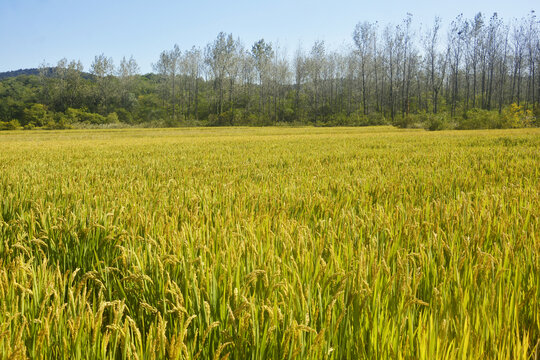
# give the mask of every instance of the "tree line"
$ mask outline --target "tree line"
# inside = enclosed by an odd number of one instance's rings
[[[158,126],[203,125],[269,125],[273,124],[360,125],[392,124],[403,127],[425,127],[430,129],[459,128],[483,128],[537,126],[540,115],[540,58],[539,21],[532,12],[522,18],[505,23],[496,13],[488,18],[480,13],[469,19],[459,14],[443,32],[441,19],[437,17],[429,27],[413,26],[413,17],[409,14],[398,24],[382,26],[375,22],[359,22],[353,30],[351,47],[342,51],[330,51],[323,41],[317,41],[308,49],[298,48],[292,57],[274,44],[262,39],[248,46],[231,34],[221,33],[203,48],[194,47],[184,51],[177,45],[160,53],[153,65],[153,73],[141,75],[135,58],[123,58],[116,67],[112,59],[102,54],[97,56],[86,73],[80,61],[62,59],[54,66],[43,64],[37,74],[0,80],[0,120],[3,128],[32,127],[60,128],[74,126],[113,124],[148,124]]]

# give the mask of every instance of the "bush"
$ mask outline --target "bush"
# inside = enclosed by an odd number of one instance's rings
[[[425,127],[425,125],[428,121],[428,115],[425,113],[421,113],[419,114],[408,114],[404,116],[398,115],[394,119],[393,125],[400,128],[418,128]]]
[[[117,115],[118,119],[120,122],[128,124],[132,124],[134,121],[132,114],[126,110],[122,108],[118,108],[115,112]]]
[[[78,109],[68,108],[66,111],[66,116],[69,123],[77,123],[79,122],[91,124],[107,124],[107,118],[99,114],[86,112],[86,109]]]
[[[448,114],[442,113],[438,113],[440,114],[431,114],[426,116],[426,120],[425,125],[426,128],[431,131],[444,130],[452,129],[453,128],[447,115]]]
[[[108,124],[119,123],[119,118],[116,112],[113,112],[108,114],[106,120]]]
[[[533,108],[533,112],[534,120],[532,126],[536,126],[539,127],[540,125],[540,106],[537,105],[537,106]]]
[[[384,117],[382,113],[377,112],[373,112],[367,115],[368,126],[369,125],[387,125],[389,124],[388,120]]]
[[[352,125],[351,122],[352,122],[350,117],[343,113],[339,113],[331,115],[330,120],[327,125],[332,126],[341,126]]]
[[[498,128],[502,127],[500,119],[498,112],[475,108],[467,111],[462,118],[458,120],[458,129],[489,129]]]
[[[23,110],[23,115],[22,120],[24,125],[29,124],[40,127],[46,124],[52,120],[52,115],[48,111],[46,106],[42,104],[34,104],[28,108]]]
[[[61,113],[55,113],[53,119],[52,119],[43,127],[47,130],[56,130],[67,129],[71,128],[70,123],[69,125],[69,120],[65,114]]]
[[[218,115],[214,114],[210,114],[208,117],[208,125],[211,126],[224,126],[233,125],[234,113],[233,111],[229,110],[223,112]]]
[[[357,111],[352,113],[349,115],[343,112],[330,115],[329,121],[325,122],[318,122],[315,126],[370,126],[387,124],[386,120],[382,114],[374,112],[367,115],[364,115],[361,111]]]
[[[17,129],[21,126],[18,120],[12,120],[8,122],[1,122],[0,120],[0,130],[15,130]]]
[[[282,122],[284,122],[291,123],[295,121],[295,110],[290,107],[285,107],[280,113],[280,118]]]
[[[423,112],[415,114],[409,114],[404,117],[399,116],[394,122],[394,126],[402,128],[407,128],[426,129],[432,131],[442,130],[446,130],[455,128],[455,124],[451,120],[446,112],[442,112],[435,114]]]
[[[512,103],[512,104],[504,109],[501,114],[501,123],[502,127],[507,128],[515,128],[528,127],[532,126],[535,122],[535,116],[531,110],[526,110],[521,106],[517,105],[516,103]]]
[[[235,125],[245,126],[249,126],[254,125],[257,123],[257,116],[253,113],[243,110],[245,111],[240,112],[235,118],[235,122],[234,120]]]

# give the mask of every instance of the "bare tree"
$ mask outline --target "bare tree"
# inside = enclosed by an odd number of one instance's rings
[[[162,76],[165,81],[165,83],[169,83],[171,88],[170,97],[170,103],[172,107],[172,114],[171,118],[176,121],[176,102],[177,104],[176,87],[177,77],[180,71],[181,64],[180,61],[182,55],[178,45],[176,43],[172,50],[162,52],[157,63],[153,65],[155,71]],[[169,92],[164,92],[164,97]]]
[[[302,49],[299,47],[297,50],[293,61],[294,65],[294,69],[295,85],[294,84],[295,92],[295,108],[296,118],[300,120],[303,119],[303,108],[301,98],[302,87],[306,77],[306,61],[305,56]]]
[[[364,22],[357,24],[353,34],[353,37],[359,58],[362,93],[362,97],[363,111],[364,115],[368,115],[369,111],[368,102],[369,81],[370,73],[368,72],[369,62],[374,59],[374,40],[376,36],[375,32],[376,28],[374,23]]]
[[[216,112],[220,114],[223,112],[224,98],[224,89],[226,77],[231,74],[231,68],[236,60],[234,57],[238,47],[238,43],[233,39],[232,34],[227,35],[222,32],[220,32],[214,42],[207,45],[205,53],[205,62],[208,66],[214,82],[214,89],[217,93]]]
[[[95,96],[95,106],[103,113],[108,112],[109,105],[114,92],[113,85],[113,76],[115,72],[113,59],[102,54],[95,56],[93,63],[91,65],[91,72],[96,78],[98,90]]]
[[[448,57],[448,50],[442,54],[438,52],[439,33],[441,24],[441,19],[436,16],[433,28],[428,31],[424,39],[425,61],[427,66],[429,87],[432,93],[432,104],[433,113],[437,113],[438,109],[438,98],[445,76]]]
[[[130,110],[134,107],[137,101],[134,94],[135,90],[135,77],[139,72],[139,67],[132,55],[129,59],[123,57],[117,70],[117,75],[119,79],[120,83],[121,93],[121,101],[122,105],[125,109]]]
[[[468,23],[463,20],[463,15],[459,15],[451,24],[449,30],[448,37],[450,64],[451,76],[451,98],[450,102],[451,106],[451,115],[455,117],[458,98],[459,82],[460,68],[465,40],[467,35],[467,29]]]
[[[259,121],[261,121],[264,114],[265,99],[266,89],[271,77],[271,62],[274,55],[274,52],[271,44],[265,42],[264,39],[261,39],[254,43],[251,49],[251,55],[254,61],[255,68],[258,76],[259,96]]]
[[[202,53],[200,49],[193,46],[189,51],[185,52],[183,59],[183,64],[182,68],[187,78],[188,95],[187,108],[187,116],[192,116],[196,119],[198,119],[199,90],[199,79],[201,75],[203,64]]]

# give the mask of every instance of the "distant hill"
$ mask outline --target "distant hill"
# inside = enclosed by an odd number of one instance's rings
[[[21,69],[12,71],[4,72],[0,72],[0,80],[19,76],[24,75],[34,75],[38,76],[40,71],[38,68],[32,68],[28,69]],[[56,67],[49,67],[45,69],[47,77],[53,77],[55,72]],[[90,73],[82,72],[81,76],[86,79],[92,79],[93,77]]]
[[[1,72],[0,75],[0,80],[7,78],[16,77],[22,75],[39,75],[39,69],[35,68],[30,68],[32,69],[22,69],[11,71],[5,72]],[[49,70],[52,74],[52,68],[48,68],[51,70]]]

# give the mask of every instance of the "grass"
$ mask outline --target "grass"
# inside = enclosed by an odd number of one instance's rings
[[[540,133],[539,129],[447,132],[429,132],[378,127],[370,128],[253,128],[12,132],[0,134],[0,358],[110,359],[129,358],[213,359],[332,359],[383,358],[406,359],[540,359]]]

